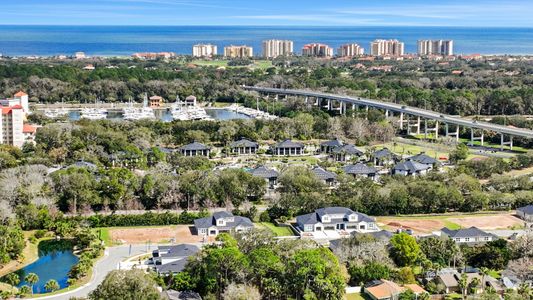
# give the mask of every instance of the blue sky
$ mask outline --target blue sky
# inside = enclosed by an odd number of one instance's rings
[[[14,24],[23,25],[27,24],[68,25],[309,25],[332,26],[435,26],[514,27],[533,27],[533,0],[527,0],[462,0],[363,0],[259,0],[82,0],[0,0],[0,24]]]

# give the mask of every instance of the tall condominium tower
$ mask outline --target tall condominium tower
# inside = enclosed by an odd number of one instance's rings
[[[194,57],[211,57],[215,55],[217,55],[217,47],[216,45],[208,44],[197,44],[193,46],[192,53]]]
[[[253,55],[253,48],[248,46],[242,45],[243,46],[238,46],[230,45],[232,46],[228,46],[224,47],[224,55],[225,57],[234,58],[243,58],[252,57]]]
[[[349,43],[351,44],[346,44],[339,47],[338,52],[338,56],[343,57],[352,57],[362,55],[364,54],[364,50],[361,46],[356,43]]]
[[[397,40],[388,40],[378,39],[371,42],[371,55],[378,56],[400,56],[404,55],[404,43]]]
[[[262,42],[263,57],[268,58],[275,58],[279,56],[287,56],[293,54],[293,41],[287,40],[278,40],[272,39],[274,40],[266,40]]]
[[[302,51],[302,55],[306,56],[323,57],[329,57],[333,56],[333,48],[332,48],[327,45],[318,43],[311,43],[313,44],[308,44],[303,46]]]
[[[453,40],[419,40],[417,44],[418,46],[418,55],[442,55],[449,56],[453,55]]]

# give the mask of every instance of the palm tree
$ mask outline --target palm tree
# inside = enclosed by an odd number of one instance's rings
[[[52,292],[58,290],[60,287],[57,281],[52,279],[47,282],[46,282],[45,286],[44,286],[47,291]]]
[[[481,282],[482,287],[481,285],[482,292],[486,291],[485,290],[486,283],[485,282],[486,277],[489,273],[490,270],[486,267],[481,267],[480,270],[480,274],[482,275]]]
[[[20,282],[20,278],[18,274],[14,273],[10,273],[5,276],[5,282],[13,286],[15,286],[19,284]]]
[[[33,273],[29,273],[29,274],[25,276],[24,280],[31,286],[31,292],[33,295],[33,287],[39,280],[39,278],[37,274]]]
[[[25,295],[31,292],[31,290],[29,286],[28,285],[24,285],[19,288],[19,294],[21,295]]]
[[[466,291],[468,287],[468,278],[466,274],[464,273],[462,273],[460,279],[459,278],[458,284],[461,290],[462,295],[462,299],[465,299],[466,293]]]

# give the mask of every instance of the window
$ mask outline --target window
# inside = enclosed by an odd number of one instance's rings
[[[368,226],[370,228],[374,228],[375,226],[375,224],[373,223],[369,223]]]
[[[490,237],[489,236],[485,236],[484,239],[485,241],[489,241],[490,239]]]
[[[313,230],[313,225],[305,225],[304,227],[304,231],[307,232],[312,232]]]
[[[469,242],[470,240],[470,238],[466,237],[465,240],[465,242]]]
[[[457,242],[460,242],[460,238],[455,238],[456,243]]]
[[[224,220],[218,220],[217,223],[219,225],[224,225]]]

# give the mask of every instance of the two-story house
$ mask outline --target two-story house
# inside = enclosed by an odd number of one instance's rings
[[[306,215],[297,216],[297,226],[301,232],[315,232],[331,230],[357,231],[366,232],[378,231],[379,229],[374,218],[369,217],[368,215],[352,211],[351,209],[342,207],[327,207],[325,208],[318,209],[314,212]]]
[[[194,226],[198,235],[207,236],[215,236],[223,232],[241,232],[251,230],[254,226],[252,222],[249,218],[237,216],[235,216],[230,212],[223,211],[214,213],[212,216],[194,220]]]

